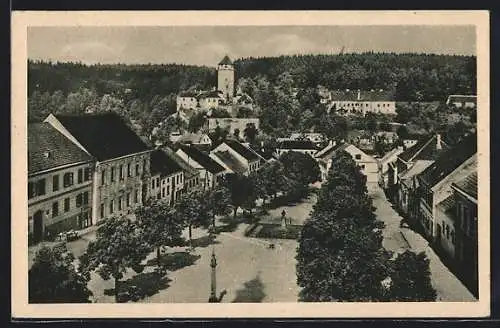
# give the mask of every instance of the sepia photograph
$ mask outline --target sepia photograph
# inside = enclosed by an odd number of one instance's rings
[[[17,259],[12,268],[13,316],[26,317],[269,317],[325,317],[484,316],[489,314],[489,41],[488,12],[282,12],[158,12],[154,13],[82,12],[13,13],[12,101],[12,255]]]

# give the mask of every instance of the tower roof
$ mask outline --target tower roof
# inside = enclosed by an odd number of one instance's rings
[[[228,56],[229,55],[225,55],[223,59],[219,62],[219,65],[231,65],[233,64],[231,60]]]

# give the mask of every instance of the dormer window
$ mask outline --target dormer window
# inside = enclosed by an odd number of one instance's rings
[[[47,159],[52,157],[50,152],[48,151],[47,151],[43,153],[44,158],[46,158]]]

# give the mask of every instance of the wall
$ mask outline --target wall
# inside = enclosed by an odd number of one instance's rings
[[[94,209],[93,222],[97,222],[102,219],[114,215],[125,215],[132,212],[138,206],[142,205],[143,199],[147,197],[147,185],[145,187],[146,194],[143,194],[143,185],[150,183],[150,152],[146,152],[119,158],[104,162],[97,163],[96,170],[94,176],[94,198],[93,205]],[[127,164],[131,163],[131,176],[127,176]],[[123,179],[120,179],[120,165],[123,165]],[[111,173],[113,167],[114,169],[114,182],[111,181]],[[102,179],[102,174],[103,170],[105,176],[104,185]],[[136,174],[136,165],[140,168]],[[102,214],[101,206],[105,207]],[[113,206],[113,212],[111,212],[111,203]]]
[[[180,196],[184,187],[184,171],[179,171],[181,172],[176,172],[167,176],[161,176],[158,174],[152,176],[149,187],[150,191],[150,196],[154,199],[162,199],[168,201],[169,205],[174,205]]]
[[[77,229],[88,225],[92,222],[77,219],[80,214],[91,213],[92,187],[92,163],[84,163],[79,165],[64,168],[47,172],[42,174],[32,175],[28,177],[28,182],[34,182],[44,178],[45,182],[45,194],[33,197],[28,200],[28,219],[29,233],[33,234],[33,217],[36,212],[41,211],[43,220],[43,231],[52,230],[62,230]],[[88,193],[89,204],[76,207],[76,196],[85,192]],[[65,173],[73,173],[74,179],[74,184],[64,188],[64,181],[63,177]],[[53,176],[59,176],[59,189],[53,192]],[[52,216],[53,203],[58,202],[58,215],[55,217]],[[90,169],[90,179],[85,180],[84,169]],[[70,207],[68,211],[65,211],[64,204],[65,199],[69,199]],[[82,182],[78,184],[78,170],[82,170]]]
[[[452,260],[455,256],[455,252],[456,234],[454,224],[454,220],[445,213],[442,210],[439,205],[436,211],[436,219],[437,225],[441,227],[441,233],[440,236],[435,236],[440,240],[440,245],[445,252]],[[436,229],[437,233],[440,229]]]

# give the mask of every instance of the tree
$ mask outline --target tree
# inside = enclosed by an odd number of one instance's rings
[[[144,239],[152,248],[156,249],[157,255],[157,265],[159,269],[161,266],[161,247],[166,246],[170,247],[181,246],[185,243],[182,237],[182,232],[185,226],[185,223],[165,201],[154,201],[150,199],[135,211],[136,216],[139,228],[141,229],[141,234]]]
[[[405,125],[400,125],[402,126],[399,126],[396,132],[398,136],[400,139],[404,139],[408,138],[409,134],[408,130]]]
[[[236,118],[249,118],[253,116],[254,114],[253,110],[250,108],[245,106],[242,106],[238,107]]]
[[[254,192],[253,188],[252,183],[249,178],[243,175],[234,173],[229,173],[231,174],[226,175],[222,185],[229,190],[230,194],[230,203],[233,208],[234,218],[236,218],[238,208],[248,203],[250,198],[254,197]]]
[[[64,248],[58,247],[51,248],[44,246],[37,253],[32,266],[29,271],[29,303],[89,303],[89,297],[93,294],[87,289],[88,277],[76,271],[73,264],[74,258],[73,254]]]
[[[202,191],[195,190],[183,195],[178,200],[175,206],[176,212],[179,216],[181,220],[185,222],[188,227],[189,239],[190,246],[192,247],[192,228],[203,227],[208,227],[210,221],[205,194]]]
[[[391,262],[391,275],[390,273],[391,282],[387,297],[391,301],[401,301],[424,302],[435,301],[437,294],[431,283],[429,265],[429,260],[424,252],[417,254],[408,250],[400,254]]]
[[[215,118],[226,118],[231,117],[231,114],[224,108],[218,107],[216,108],[212,108],[210,111],[210,117]]]
[[[141,262],[150,253],[150,247],[143,239],[140,233],[141,232],[137,225],[127,218],[116,218],[112,217],[107,219],[98,229],[96,235],[96,240],[90,242],[85,253],[80,258],[80,267],[82,272],[89,273],[94,270],[105,280],[107,280],[113,277],[115,282],[115,301],[119,301],[120,282],[128,268],[132,268],[135,272],[141,272],[143,269]]]
[[[249,144],[254,144],[258,134],[258,129],[256,128],[254,123],[247,123],[245,128],[243,132],[245,138],[247,142],[251,143]]]
[[[240,131],[237,127],[233,132],[233,135],[238,141],[240,137]]]
[[[207,207],[208,207],[212,217],[212,228],[215,233],[216,230],[216,219],[215,221],[217,215],[225,215],[228,213],[230,202],[230,192],[225,186],[220,186],[214,190],[210,190],[204,199],[207,201]]]
[[[189,131],[195,133],[199,131],[201,127],[202,128],[206,121],[206,113],[202,111],[200,111],[196,113],[189,119],[188,128]]]
[[[285,176],[302,184],[306,186],[312,183],[319,181],[321,177],[321,172],[318,163],[309,155],[292,151],[284,153],[279,159],[283,166],[283,171]]]

